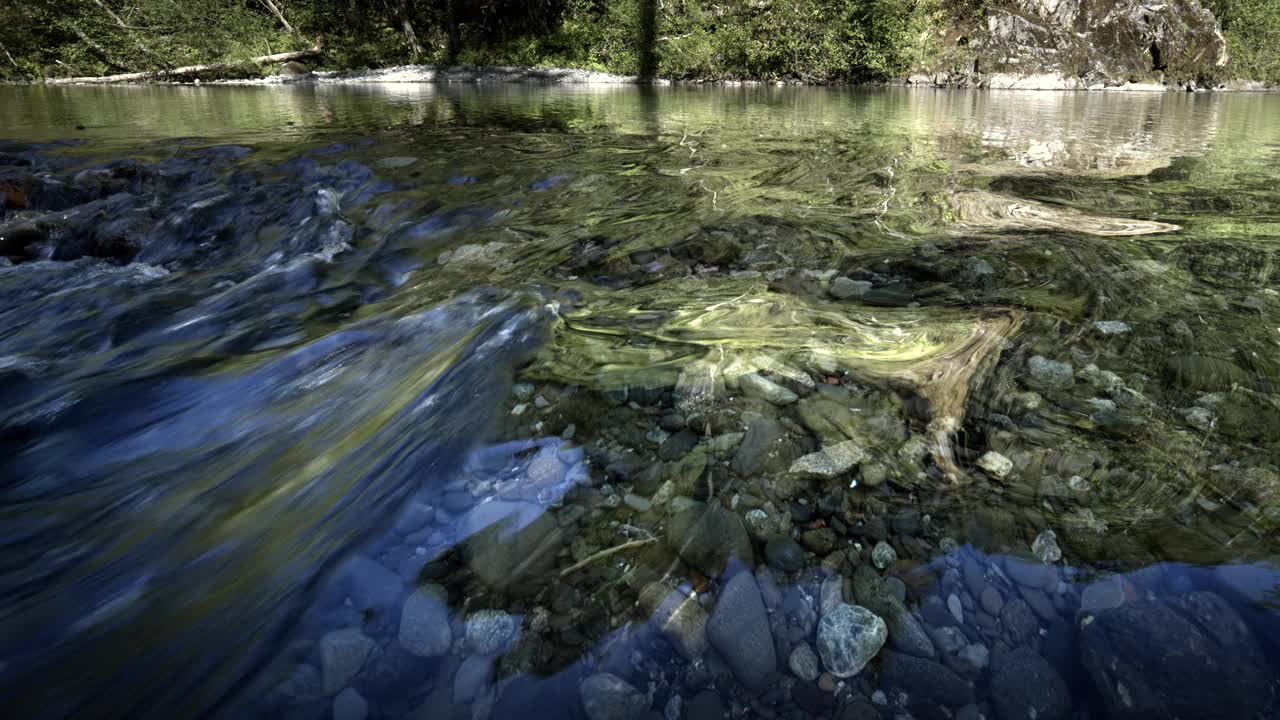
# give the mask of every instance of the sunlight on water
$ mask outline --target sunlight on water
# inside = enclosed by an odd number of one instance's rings
[[[1280,98],[1257,96],[922,92],[771,88],[562,88],[392,86],[0,88],[0,542],[0,700],[20,717],[647,718],[1020,718],[1273,717],[1277,707],[1280,492]]]

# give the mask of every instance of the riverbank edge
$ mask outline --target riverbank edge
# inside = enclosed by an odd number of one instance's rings
[[[403,65],[377,69],[318,71],[292,76],[278,75],[262,78],[228,79],[194,83],[155,79],[118,84],[139,85],[209,85],[228,86],[404,84],[421,83],[498,85],[503,84],[577,85],[628,85],[649,84],[661,86],[838,86],[842,84],[792,81],[742,80],[673,80],[661,78],[646,80],[634,75],[621,75],[584,69],[522,66],[466,66]],[[1078,79],[1057,73],[1025,75],[999,73],[976,77],[956,78],[918,74],[881,82],[848,84],[847,87],[903,87],[937,89],[1118,92],[1280,92],[1280,86],[1252,80],[1236,80],[1214,87],[1194,87],[1148,82],[1112,86],[1100,84],[1087,85]],[[65,83],[67,85],[91,85],[87,83]]]

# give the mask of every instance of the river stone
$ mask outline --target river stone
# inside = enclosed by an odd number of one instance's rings
[[[710,643],[727,663],[738,680],[751,691],[758,692],[766,689],[769,679],[776,671],[776,656],[767,614],[756,582],[751,573],[739,572],[723,589],[707,624],[707,633]]]
[[[988,451],[981,456],[977,462],[977,466],[992,476],[997,479],[1004,479],[1010,474],[1013,468],[1013,464],[1011,460],[1005,456],[995,451]]]
[[[521,582],[529,576],[538,576],[553,569],[556,554],[562,547],[555,521],[542,506],[535,503],[493,500],[481,503],[470,510],[463,519],[460,534],[468,539],[463,543],[463,553],[471,570],[490,587],[516,592],[533,585]]]
[[[785,431],[779,422],[771,418],[758,418],[750,424],[734,456],[732,467],[735,472],[745,477],[752,478],[763,472],[775,472],[785,468],[795,456],[789,452],[789,445],[783,442]]]
[[[1110,320],[1112,321],[1095,321],[1093,324],[1094,328],[1104,335],[1118,335],[1131,332],[1132,328],[1126,322]]]
[[[696,660],[704,654],[707,646],[706,629],[708,615],[696,597],[685,594],[673,585],[665,582],[655,582],[645,587],[640,596],[640,606],[649,616],[651,624],[666,636],[675,648],[688,660]]]
[[[1058,562],[1062,559],[1062,552],[1058,544],[1056,533],[1052,530],[1043,530],[1034,540],[1031,547],[1034,554],[1042,563],[1051,564]]]
[[[738,515],[722,507],[718,503],[707,505],[699,503],[673,513],[668,523],[667,534],[668,545],[687,563],[710,577],[718,577],[723,574],[729,561],[735,559],[748,566],[754,566],[754,552],[750,539]]]
[[[911,695],[928,699],[939,704],[957,708],[974,702],[974,691],[972,686],[955,672],[937,662],[900,653],[892,652],[883,660],[881,678],[882,685],[899,688]]]
[[[494,669],[494,663],[492,658],[479,655],[473,655],[466,658],[459,667],[454,677],[452,693],[453,702],[460,705],[470,703],[482,693],[492,682]]]
[[[1027,379],[1028,384],[1038,389],[1058,389],[1071,387],[1074,383],[1074,372],[1072,366],[1068,363],[1056,361],[1040,356],[1034,356],[1027,361],[1029,375]]]
[[[391,609],[395,606],[404,588],[404,583],[400,576],[377,562],[363,555],[355,555],[344,566],[344,574],[350,596],[355,607],[360,610],[372,609],[377,610]]]
[[[936,650],[931,640],[921,624],[907,608],[902,600],[894,594],[887,582],[868,566],[860,564],[855,570],[853,584],[855,598],[858,604],[869,609],[885,621],[889,629],[889,642],[894,649],[913,655],[926,658],[935,658]]]
[[[610,673],[599,673],[586,678],[583,682],[580,689],[582,705],[588,720],[638,720],[645,714],[649,704],[647,697],[632,685],[621,678]]]
[[[797,414],[802,425],[811,432],[825,445],[834,444],[858,437],[857,421],[847,402],[842,402],[817,394],[801,400],[797,406]]]
[[[803,568],[808,555],[790,536],[776,536],[768,540],[765,546],[765,557],[769,566],[784,573],[794,573]]]
[[[798,395],[785,387],[774,382],[756,373],[749,373],[738,377],[739,386],[746,396],[761,399],[775,405],[782,406],[793,404],[799,399]]]
[[[868,281],[859,281],[846,277],[841,276],[834,279],[829,289],[830,294],[837,299],[844,300],[852,298],[859,298],[865,296],[873,287],[872,283]]]
[[[464,624],[466,641],[469,648],[478,655],[490,655],[500,652],[508,643],[516,629],[516,620],[505,611],[492,609],[481,609],[469,613]]]
[[[1051,665],[1040,655],[1026,648],[1021,648],[997,656],[992,667],[991,693],[998,720],[1023,720],[1028,717],[1040,720],[1067,720],[1071,713],[1071,696],[1065,681]]]
[[[1229,391],[1236,385],[1248,387],[1252,384],[1250,375],[1244,369],[1228,360],[1201,355],[1182,355],[1170,357],[1166,362],[1166,373],[1172,381],[1189,390],[1198,391]]]
[[[893,547],[884,541],[876,543],[872,551],[872,561],[876,568],[883,570],[897,561],[897,554]]]
[[[1194,718],[1206,720],[1240,720],[1264,717],[1265,710],[1275,708],[1275,675],[1245,622],[1225,600],[1215,594],[1199,591],[1166,599],[1131,603],[1097,613],[1082,613],[1078,623],[1080,660],[1095,685],[1107,717],[1122,720],[1146,718]]]
[[[454,639],[450,625],[446,591],[438,585],[427,584],[421,586],[406,599],[402,609],[398,637],[399,643],[411,654],[421,657],[434,657],[447,653]]]
[[[838,678],[847,678],[858,674],[883,647],[888,636],[888,630],[884,621],[866,608],[842,603],[831,612],[823,616],[818,624],[817,637],[818,650],[827,671]]]
[[[981,593],[980,600],[983,610],[993,617],[998,617],[1004,605],[1004,600],[1000,593],[992,586],[986,585]]]
[[[319,641],[323,692],[328,696],[336,693],[349,683],[363,665],[374,645],[373,640],[368,637],[358,628],[347,628],[326,633]]]
[[[788,659],[788,668],[799,678],[807,682],[813,682],[817,680],[820,671],[818,658],[808,643],[800,643],[793,650]]]
[[[352,688],[348,687],[338,694],[334,700],[332,710],[333,720],[365,720],[368,715],[368,704],[362,696]]]
[[[791,466],[789,473],[799,477],[813,479],[832,479],[844,474],[856,466],[866,458],[866,452],[857,441],[850,440],[825,447],[821,450],[798,458]]]

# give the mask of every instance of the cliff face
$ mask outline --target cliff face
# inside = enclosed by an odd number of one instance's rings
[[[995,0],[981,16],[955,22],[943,42],[946,48],[941,59],[912,81],[957,86],[1077,88],[1142,87],[1155,90],[1166,86],[1192,89],[1213,87],[1225,76],[1229,58],[1226,42],[1212,13],[1195,0]]]

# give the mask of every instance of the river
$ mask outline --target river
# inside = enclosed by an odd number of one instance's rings
[[[386,85],[0,88],[0,700],[16,717],[559,718],[1160,718],[1269,718],[1280,709],[1280,95],[966,92],[770,87]]]

